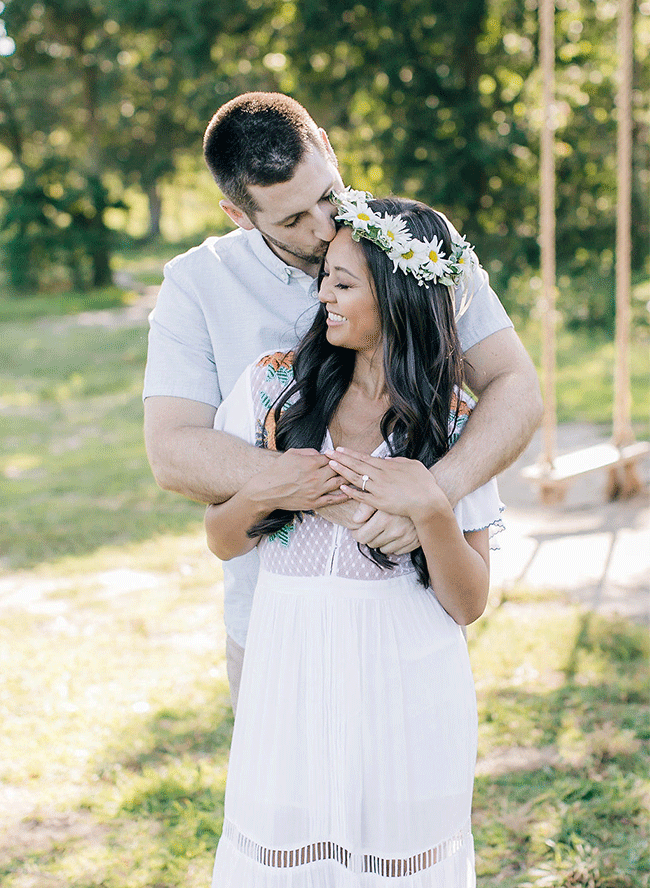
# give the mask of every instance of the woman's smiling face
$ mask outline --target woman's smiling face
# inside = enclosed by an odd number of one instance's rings
[[[353,239],[349,228],[343,226],[329,245],[325,258],[318,299],[327,307],[327,339],[333,345],[351,349],[360,352],[375,352],[382,338],[381,323],[373,283],[362,248]]]

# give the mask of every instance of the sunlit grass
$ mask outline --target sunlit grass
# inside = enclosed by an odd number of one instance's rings
[[[71,554],[79,554],[107,544],[149,539],[153,535],[197,526],[202,518],[202,507],[158,490],[153,481],[143,447],[141,387],[146,353],[146,328],[82,326],[56,319],[47,324],[42,321],[3,324],[0,340],[0,405],[3,415],[0,464],[4,519],[0,527],[0,550],[4,567],[24,567]]]
[[[42,317],[67,316],[89,311],[119,308],[127,305],[132,297],[121,288],[112,286],[84,293],[74,291],[44,294],[30,294],[8,298],[0,298],[0,323],[15,321],[23,322]]]
[[[613,339],[599,331],[571,331],[560,329],[557,334],[556,389],[558,423],[577,421],[611,424],[613,407],[615,351]],[[640,327],[633,331],[630,346],[630,380],[632,395],[632,421],[640,426],[647,433],[650,416],[650,330]],[[533,321],[519,327],[518,332],[541,375],[541,333],[539,324]]]
[[[648,677],[647,668],[650,647],[646,630],[615,618],[605,618],[559,605],[554,607],[506,605],[492,612],[478,629],[470,645],[479,698],[480,747],[474,811],[479,881],[481,885],[529,886],[647,886],[650,869],[647,805],[650,794],[649,765]]]
[[[1,786],[13,788],[19,805],[13,815],[5,809],[0,822],[7,830],[5,843],[0,828],[0,877],[6,886],[30,886],[35,873],[52,885],[161,886],[206,884],[220,827],[231,722],[224,665],[219,566],[198,535],[158,541],[159,560],[152,559],[150,545],[132,546],[123,560],[106,551],[81,571],[69,562],[70,575],[50,575],[48,584],[38,572],[22,572],[4,601],[0,633],[0,711],[4,730],[0,736]]]

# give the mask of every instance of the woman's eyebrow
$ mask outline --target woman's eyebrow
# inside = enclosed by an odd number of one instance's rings
[[[345,273],[352,277],[356,280],[360,280],[360,278],[356,275],[346,268],[342,266],[334,266],[335,271],[340,271]]]

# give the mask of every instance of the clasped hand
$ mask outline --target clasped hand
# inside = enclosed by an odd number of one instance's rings
[[[445,495],[428,469],[419,461],[401,457],[382,459],[354,452],[344,448],[326,452],[330,459],[329,466],[346,480],[340,489],[357,502],[389,514],[408,517],[414,525],[439,511],[448,511],[451,507]]]
[[[400,555],[412,551],[420,545],[417,532],[405,506],[404,496],[399,500],[396,495],[400,483],[396,478],[389,485],[390,496],[386,498],[387,508],[380,507],[376,489],[374,496],[357,497],[358,490],[346,487],[348,481],[353,484],[360,473],[354,474],[351,460],[368,461],[368,465],[390,462],[399,465],[399,460],[381,460],[351,451],[331,451],[321,455],[316,449],[289,449],[276,457],[270,469],[255,476],[247,485],[249,495],[268,510],[283,509],[294,511],[320,511],[327,519],[348,527],[357,542],[380,549],[386,554]],[[426,474],[434,485],[433,478],[419,462],[420,470]],[[332,465],[332,459],[340,461],[340,470]]]
[[[259,503],[268,506],[269,510],[282,509],[293,511],[309,511],[344,502],[349,499],[348,495],[340,490],[340,485],[345,479],[338,475],[330,466],[328,457],[314,449],[308,448],[301,449],[293,448],[280,454],[273,462],[270,468],[254,476],[247,486],[247,493]]]

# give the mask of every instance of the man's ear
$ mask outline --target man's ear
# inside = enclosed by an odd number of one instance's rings
[[[250,219],[248,215],[230,201],[226,199],[222,199],[220,202],[220,206],[222,209],[231,219],[237,226],[245,230],[252,230],[256,227]]]
[[[338,168],[338,160],[332,147],[326,132],[324,129],[319,127],[318,132],[322,142],[328,155],[336,167]]]

